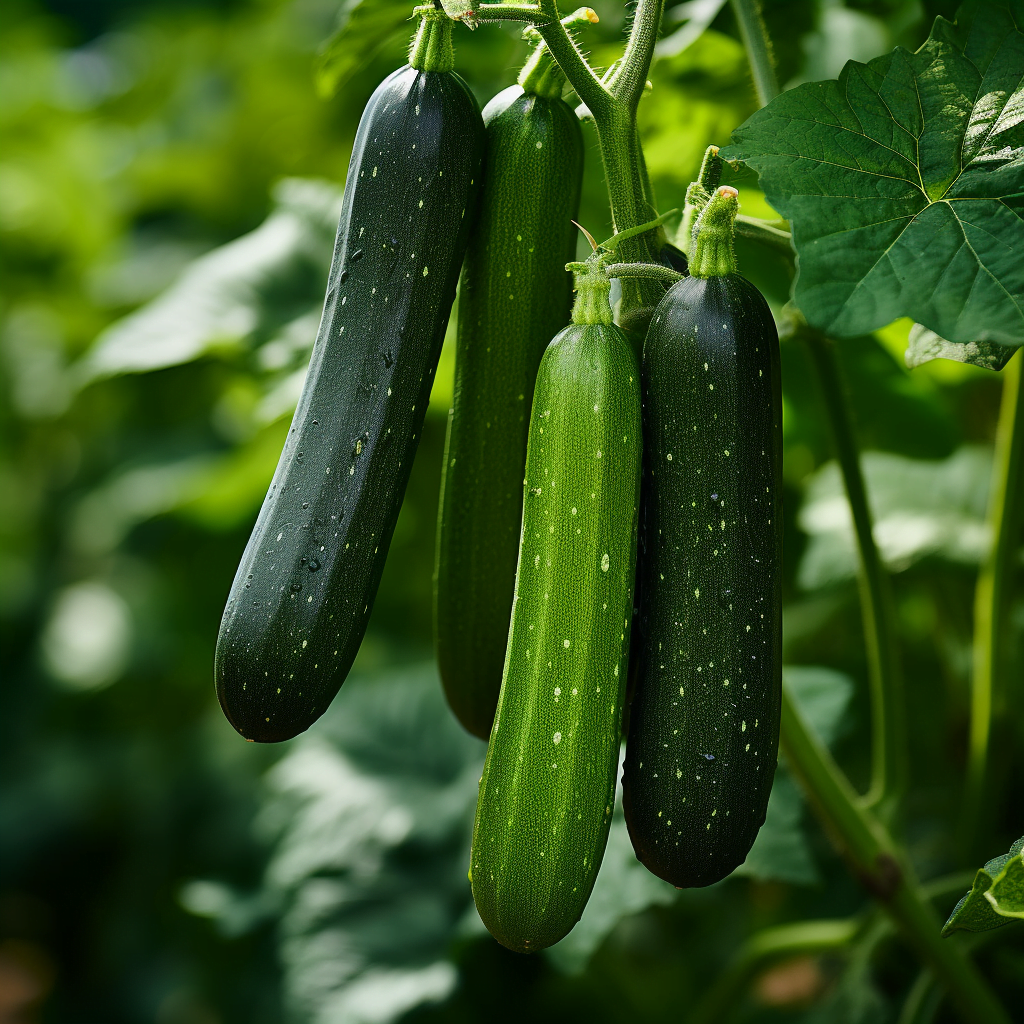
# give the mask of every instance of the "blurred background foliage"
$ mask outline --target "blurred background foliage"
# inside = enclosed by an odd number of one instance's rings
[[[710,889],[676,893],[637,864],[618,816],[596,892],[580,925],[560,946],[532,959],[505,952],[481,930],[466,883],[469,826],[484,745],[462,733],[445,708],[430,660],[430,583],[440,457],[453,374],[448,344],[384,579],[355,671],[328,715],[304,736],[274,749],[244,745],[218,712],[211,680],[213,645],[225,594],[276,461],[315,333],[351,140],[364,103],[379,80],[403,61],[409,5],[386,0],[258,0],[5,0],[0,49],[0,347],[3,397],[0,466],[0,611],[4,681],[0,698],[0,1021],[123,1024],[425,1022],[710,1019],[724,977],[735,1021],[887,1021],[917,971],[912,956],[877,922],[781,768],[763,835],[737,875]],[[909,373],[902,362],[909,322],[839,347],[857,419],[882,552],[894,572],[911,716],[910,850],[924,879],[970,866],[1007,849],[1020,830],[1022,728],[1000,707],[995,749],[998,784],[984,835],[959,836],[974,573],[987,541],[984,514],[1000,380],[994,372],[937,360]],[[785,648],[790,681],[807,715],[855,779],[867,778],[865,665],[849,519],[807,359],[795,342],[785,344],[786,583]],[[661,208],[679,206],[707,143],[721,143],[754,108],[753,90],[728,4],[691,0],[670,8],[640,123]],[[919,43],[945,0],[766,0],[783,82],[835,76],[844,62]],[[755,928],[787,921],[859,914],[858,941],[828,956],[792,958],[736,985],[723,973]],[[515,27],[456,32],[458,66],[482,101],[512,81],[525,52]],[[1010,1005],[1024,1006],[1024,944],[1019,926],[1001,932],[984,965]],[[596,2],[601,19],[584,40],[597,65],[612,61],[626,17],[621,4]],[[786,298],[787,273],[758,248],[741,244],[741,267],[779,308]],[[596,235],[610,228],[593,138],[581,219]],[[750,178],[738,180],[746,213],[771,215]],[[1023,678],[1024,603],[1013,612],[1018,680]],[[940,896],[946,912],[968,882]]]

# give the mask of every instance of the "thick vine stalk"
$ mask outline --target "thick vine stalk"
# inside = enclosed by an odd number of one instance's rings
[[[730,0],[748,57],[757,94],[761,106],[767,105],[780,91],[779,85],[772,58],[770,42],[764,22],[759,0]]]
[[[1024,520],[1024,388],[1022,384],[1022,357],[1018,355],[1011,359],[1003,370],[1003,390],[996,441],[988,515],[991,537],[988,554],[979,574],[975,592],[972,695],[965,833],[969,841],[975,834],[986,803],[986,781],[994,701],[1006,692],[1008,665],[1007,639],[1014,570],[1013,555]]]
[[[868,806],[876,806],[886,822],[893,819],[906,786],[905,723],[893,601],[888,573],[882,563],[873,535],[873,524],[861,468],[851,412],[832,340],[809,328],[802,327],[798,330],[806,343],[817,378],[852,516],[860,564],[859,575],[860,599],[868,664],[872,722],[872,766],[870,787],[864,799]]]
[[[782,713],[782,745],[789,767],[801,783],[822,824],[856,876],[873,895],[914,950],[948,992],[962,1019],[969,1024],[1009,1024],[1010,1018],[973,963],[954,942],[941,938],[939,921],[893,839],[874,814],[860,804],[850,784],[825,747],[808,728],[784,687]]]

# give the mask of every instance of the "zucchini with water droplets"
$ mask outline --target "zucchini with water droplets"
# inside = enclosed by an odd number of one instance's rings
[[[228,720],[247,740],[284,741],[309,727],[327,708],[348,672],[363,637],[410,472],[453,299],[480,179],[484,131],[478,107],[464,80],[451,72],[450,21],[440,12],[424,14],[408,66],[393,73],[375,90],[362,116],[353,148],[323,315],[304,386],[277,470],[233,583],[221,623],[215,661],[216,691]]]

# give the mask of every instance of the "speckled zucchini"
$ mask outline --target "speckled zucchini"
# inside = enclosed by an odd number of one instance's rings
[[[323,315],[306,381],[277,470],[233,583],[222,620],[215,658],[216,691],[228,720],[247,740],[284,741],[309,727],[325,710],[347,675],[365,631],[418,442],[466,244],[480,177],[484,129],[476,102],[463,80],[451,72],[450,21],[439,11],[423,18],[408,66],[392,74],[375,90],[362,116],[353,149]]]
[[[521,541],[514,603],[503,680],[479,793],[471,858],[471,883],[478,911],[491,933],[509,949],[530,953],[559,941],[577,922],[589,897],[604,852],[614,801],[631,614],[641,448],[638,368],[630,341],[611,321],[607,278],[591,264],[585,265],[572,323],[549,344],[539,369],[530,422]]]
[[[564,79],[548,55],[540,54],[551,69],[538,76],[525,73],[536,68],[536,54],[521,77],[526,83],[500,92],[483,110],[487,136],[485,185],[460,287],[454,403],[449,420],[442,479],[435,579],[435,643],[440,673],[450,707],[466,729],[485,740],[489,735],[500,688],[511,613],[522,511],[522,485],[530,408],[537,369],[548,341],[570,320],[572,276],[564,268],[575,252],[577,232],[572,220],[577,216],[583,164],[583,139],[576,113],[559,97]]]
[[[651,871],[679,887],[702,886],[718,881],[743,862],[764,819],[776,764],[781,698],[781,405],[778,340],[772,315],[761,293],[734,271],[731,242],[736,190],[723,187],[701,217],[689,277],[673,285],[657,307],[646,337],[643,360],[644,485],[640,534],[640,660],[636,693],[632,699],[623,786],[625,817],[637,856]]]

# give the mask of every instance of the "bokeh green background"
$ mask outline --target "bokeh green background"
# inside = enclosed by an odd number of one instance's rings
[[[430,664],[430,582],[440,458],[453,374],[447,345],[380,594],[351,680],[328,715],[302,738],[274,748],[246,746],[221,717],[212,689],[212,650],[227,588],[274,467],[315,331],[350,145],[362,107],[378,81],[404,59],[406,5],[385,1],[252,0],[4,0],[0,47],[0,348],[3,398],[0,467],[0,767],[0,1021],[66,1024],[165,1024],[689,1020],[749,935],[763,924],[861,913],[868,905],[783,774],[763,840],[740,875],[707,890],[675,894],[636,865],[618,819],[594,902],[574,934],[549,954],[524,959],[498,948],[475,919],[466,881],[469,820],[484,745],[461,733],[442,704]],[[985,544],[984,509],[1000,385],[998,374],[949,362],[904,369],[907,322],[841,346],[884,552],[894,574],[908,690],[912,776],[906,839],[923,878],[979,864],[1022,833],[1020,685],[997,712],[995,781],[982,835],[959,835],[974,575]],[[786,658],[809,712],[855,780],[866,778],[866,671],[848,523],[818,399],[801,349],[785,344]],[[708,142],[724,143],[755,102],[729,7],[698,0],[672,8],[640,123],[661,208],[678,206]],[[910,952],[881,933],[841,954],[784,963],[732,991],[732,1020],[885,1022],[917,972]],[[788,83],[835,76],[846,60],[920,44],[935,13],[953,14],[953,4],[902,0],[767,0],[781,78]],[[526,51],[514,26],[455,30],[458,66],[482,102],[511,82]],[[1024,1007],[1024,929],[1014,925],[987,949],[983,966],[1010,1004]],[[625,21],[622,6],[604,1],[585,41],[598,65],[610,62]],[[597,236],[609,230],[597,151],[590,136],[582,221]],[[742,246],[741,267],[780,306],[787,277],[764,250]],[[317,86],[318,52],[340,23],[349,26],[327,69],[339,82],[333,97]],[[1013,614],[1015,679],[1024,676],[1021,588]],[[746,212],[770,215],[751,177],[738,180]],[[682,50],[687,28],[705,20],[710,27]]]

